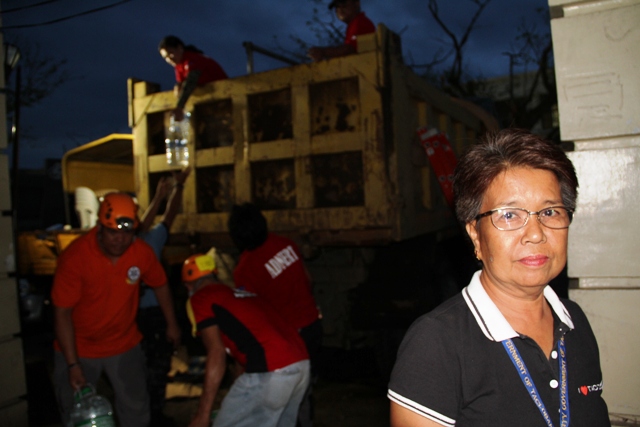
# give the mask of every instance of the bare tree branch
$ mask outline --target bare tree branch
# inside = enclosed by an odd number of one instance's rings
[[[451,47],[451,54],[454,58],[451,64],[445,72],[445,76],[448,86],[453,93],[459,95],[468,95],[468,82],[463,81],[464,63],[464,48],[472,32],[482,13],[491,0],[469,0],[478,7],[469,21],[460,37],[446,24],[440,14],[438,0],[428,0],[428,9],[432,17],[449,39]],[[437,63],[435,56],[431,63]]]
[[[51,95],[63,84],[72,79],[70,72],[66,69],[67,63],[67,59],[52,56],[44,54],[38,44],[23,38],[17,38],[10,41],[10,43],[16,45],[20,49],[21,57],[19,65],[21,67],[22,83],[20,89],[20,99],[22,107],[30,107],[36,105],[46,98]],[[12,111],[14,104],[14,93],[10,91],[7,98],[7,105],[10,112]]]
[[[295,48],[289,48],[282,46],[277,36],[273,36],[275,51],[295,58],[301,62],[309,61],[307,51],[313,46],[330,46],[339,45],[344,42],[344,30],[343,26],[337,19],[333,13],[326,8],[326,4],[321,0],[310,0],[317,4],[313,9],[313,14],[310,20],[306,21],[306,26],[310,30],[316,41],[308,41],[295,34],[291,34],[288,38],[294,43]],[[327,10],[322,13],[320,7]]]

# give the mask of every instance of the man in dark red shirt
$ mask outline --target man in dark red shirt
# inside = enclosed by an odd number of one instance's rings
[[[201,337],[207,351],[205,378],[197,412],[189,427],[210,427],[212,406],[225,371],[225,356],[227,352],[243,366],[244,372],[237,378],[224,398],[215,421],[215,426],[253,426],[270,427],[295,425],[298,409],[309,383],[309,362],[304,343],[295,329],[268,304],[255,294],[237,289],[233,289],[217,281],[215,263],[211,255],[197,254],[188,258],[183,264],[182,281],[191,294],[186,307],[195,333]]]
[[[299,332],[305,342],[313,364],[322,336],[321,316],[312,292],[310,277],[305,267],[297,245],[291,239],[269,232],[266,219],[256,204],[247,203],[233,206],[228,223],[231,238],[241,253],[233,274],[236,288],[257,294],[277,310],[282,317]]]
[[[304,341],[310,358],[312,377],[316,373],[323,332],[320,312],[313,296],[310,277],[305,267],[298,247],[292,240],[269,232],[266,219],[256,204],[246,203],[232,207],[228,225],[231,237],[241,253],[234,272],[234,280],[236,288],[257,294],[276,310],[285,320],[297,330]],[[312,399],[309,390],[300,409],[299,424],[304,427],[310,425],[312,411],[311,406]]]
[[[333,0],[329,5],[330,9],[335,8],[337,18],[347,24],[345,39],[344,44],[339,46],[313,47],[308,51],[308,56],[315,61],[353,54],[358,52],[357,41],[357,36],[375,32],[375,27],[371,20],[365,16],[364,12],[361,11],[360,0]]]

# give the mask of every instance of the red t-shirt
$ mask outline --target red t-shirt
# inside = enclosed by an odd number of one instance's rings
[[[319,312],[313,296],[310,282],[298,249],[294,242],[287,238],[270,233],[265,243],[256,249],[243,251],[234,272],[234,281],[237,288],[256,293],[270,303],[282,316],[286,320],[298,330],[309,325],[319,318]]]
[[[115,264],[99,249],[96,226],[86,234],[73,241],[59,257],[51,294],[53,304],[58,307],[73,308],[72,318],[74,327],[77,353],[79,357],[92,358],[110,357],[127,351],[139,343],[142,337],[136,325],[136,319],[141,281],[151,287],[158,287],[167,284],[166,275],[151,247],[137,238]],[[59,343],[55,341],[53,346],[60,351]]]
[[[356,17],[349,22],[346,31],[345,44],[350,45],[357,51],[357,39],[356,37],[360,35],[373,33],[376,31],[375,26],[371,20],[365,16],[364,12],[360,12]]]
[[[279,316],[275,310],[254,294],[239,290],[234,290],[223,284],[215,283],[204,286],[196,291],[187,302],[187,312],[196,332],[215,325],[219,327],[224,345],[230,353],[245,369],[247,373],[270,372],[308,358],[305,344],[295,329]]]
[[[201,73],[198,80],[197,85],[203,85],[207,83],[228,78],[226,73],[216,61],[200,53],[191,51],[184,51],[182,61],[175,66],[175,71],[176,81],[179,83],[185,81],[188,75],[191,70],[200,70]]]

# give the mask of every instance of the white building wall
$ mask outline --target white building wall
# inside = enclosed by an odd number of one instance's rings
[[[584,308],[599,342],[604,381],[604,397],[615,425],[640,425],[640,336],[637,332],[640,322],[640,224],[637,219],[640,209],[640,63],[637,52],[640,44],[640,0],[569,1],[549,0],[551,11],[561,139],[575,142],[575,151],[569,154],[577,170],[580,185],[577,211],[569,235],[568,276],[577,278],[578,288],[569,290],[569,296]]]

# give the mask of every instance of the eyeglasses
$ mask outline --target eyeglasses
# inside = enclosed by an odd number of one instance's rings
[[[573,210],[567,208],[562,206],[551,206],[536,212],[533,212],[523,208],[507,207],[500,207],[477,215],[474,219],[477,221],[485,217],[490,216],[493,226],[499,230],[506,231],[511,231],[523,228],[527,223],[531,215],[536,215],[540,224],[552,229],[563,229],[568,228],[571,223],[573,214]]]

